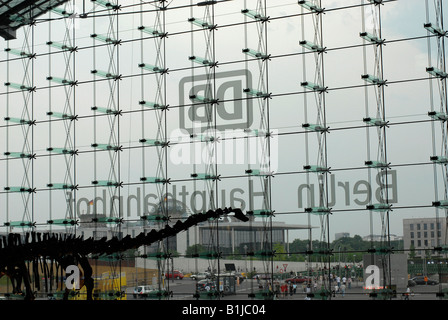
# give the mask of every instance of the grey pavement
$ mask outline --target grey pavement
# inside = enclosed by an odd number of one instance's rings
[[[428,285],[417,285],[411,288],[411,295],[408,296],[410,301],[415,300],[440,300],[440,298],[436,295],[439,291],[448,289],[448,284],[443,283],[442,285],[436,285],[432,286]],[[354,284],[351,288],[347,288],[344,294],[338,292],[332,293],[328,300],[344,301],[345,300],[362,300],[366,301],[371,300],[381,300],[380,297],[374,298],[370,296],[368,291],[365,290],[359,285]],[[171,300],[195,300],[193,297],[195,281],[185,280],[170,283],[170,289],[174,294]],[[249,294],[258,291],[258,287],[255,281],[247,280],[238,286],[236,294],[224,296],[219,299],[224,300],[260,300],[249,298]],[[284,301],[293,300],[309,300],[307,294],[301,286],[298,286],[296,293],[291,295],[278,295],[275,299]],[[389,300],[405,300],[404,290],[402,290]],[[127,288],[127,294],[132,293],[131,288]],[[132,299],[132,295],[128,295],[128,299]],[[319,300],[321,299],[314,298],[313,300]]]

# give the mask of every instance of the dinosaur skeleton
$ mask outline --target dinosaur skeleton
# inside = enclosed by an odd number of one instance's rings
[[[156,242],[175,235],[209,219],[217,219],[230,213],[234,213],[234,217],[245,222],[250,219],[239,209],[226,208],[224,209],[210,210],[204,214],[192,214],[183,222],[179,220],[173,226],[167,225],[162,229],[157,231],[153,229],[148,233],[143,232],[133,238],[128,235],[121,239],[114,237],[109,240],[105,237],[98,240],[91,238],[85,239],[81,236],[77,236],[70,234],[44,233],[30,232],[24,235],[13,233],[0,237],[0,277],[7,275],[11,280],[14,294],[21,294],[22,282],[25,289],[24,300],[34,300],[35,298],[32,288],[33,280],[36,289],[40,291],[39,266],[45,277],[45,289],[48,293],[48,285],[52,291],[52,280],[48,284],[47,279],[53,277],[53,267],[63,276],[66,269],[69,265],[80,265],[83,271],[83,279],[79,287],[86,286],[87,300],[91,300],[94,286],[93,271],[87,258],[92,255],[108,255],[138,248],[145,245],[149,245]],[[63,299],[68,300],[69,290],[66,288]],[[58,278],[56,275],[56,287],[58,287]],[[31,270],[35,278],[29,275]]]

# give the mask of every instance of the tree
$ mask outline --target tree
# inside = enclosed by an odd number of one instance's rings
[[[287,256],[286,251],[283,244],[279,243],[275,243],[273,247],[274,251],[275,251],[275,255],[274,260],[278,261],[287,260]]]
[[[186,251],[186,255],[188,256],[192,256],[193,255],[202,253],[207,251],[205,247],[203,245],[199,244],[195,244],[193,245],[188,247]]]
[[[410,247],[409,258],[410,260],[414,260],[416,258],[416,254],[415,247],[413,243],[411,243]]]

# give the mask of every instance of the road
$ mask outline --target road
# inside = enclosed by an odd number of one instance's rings
[[[168,284],[168,289],[173,292],[173,296],[170,300],[196,300],[193,296],[195,291],[196,281],[186,278],[182,280],[170,280]],[[432,286],[426,285],[418,285],[411,288],[414,293],[410,296],[410,300],[440,300],[436,295],[440,288],[444,289],[448,289],[448,284],[442,284],[442,286],[436,285]],[[251,300],[248,296],[250,293],[258,291],[258,287],[255,280],[245,279],[242,284],[238,285],[236,294],[221,297],[220,300]],[[355,286],[350,289],[347,289],[345,295],[338,293],[334,294],[333,293],[329,300],[375,300],[366,293],[361,286]],[[280,300],[306,300],[307,294],[299,287],[296,294],[277,297]],[[405,299],[401,291],[392,300],[400,300]],[[132,301],[132,288],[128,288],[126,291],[128,294],[128,299]]]

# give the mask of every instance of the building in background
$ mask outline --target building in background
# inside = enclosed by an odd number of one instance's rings
[[[184,255],[189,247],[195,245],[200,245],[205,248],[212,242],[212,237],[218,237],[221,251],[228,254],[245,254],[247,250],[262,250],[262,243],[285,244],[285,250],[289,251],[289,232],[293,230],[310,230],[308,225],[289,224],[282,222],[274,222],[268,225],[255,217],[248,223],[241,222],[231,216],[221,218],[217,224],[202,223],[176,235],[168,238],[167,243],[169,250]],[[98,239],[105,237],[110,238],[114,236],[121,238],[128,235],[134,237],[143,232],[148,232],[153,229],[158,230],[164,228],[166,224],[173,225],[179,220],[183,220],[192,214],[188,206],[178,200],[167,199],[158,203],[147,217],[154,217],[150,219],[135,221],[126,221],[118,228],[115,224],[108,223],[108,218],[103,214],[91,215],[81,215],[79,232],[86,238],[92,237]],[[158,250],[156,243],[148,247],[146,252],[154,252]],[[161,219],[166,211],[168,220]],[[94,217],[103,222],[91,222]]]
[[[342,239],[340,238],[350,237],[350,233],[348,232],[339,232],[341,233],[336,233],[335,236],[335,240]]]
[[[415,218],[411,219],[403,219],[403,232],[404,248],[414,248],[416,257],[424,258],[425,256],[430,255],[432,250],[436,247],[441,246],[446,243],[447,237],[447,218]]]

